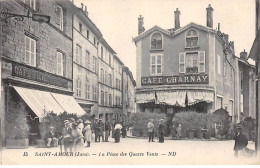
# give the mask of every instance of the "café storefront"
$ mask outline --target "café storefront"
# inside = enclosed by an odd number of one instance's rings
[[[12,121],[9,116],[13,116],[12,113],[23,113],[26,117],[29,130],[29,143],[32,144],[30,137],[39,135],[39,124],[46,113],[47,112],[51,112],[59,114],[65,111],[69,113],[73,113],[79,116],[84,115],[85,112],[76,101],[73,97],[72,86],[72,80],[64,77],[60,76],[29,66],[22,64],[9,60],[5,60],[3,63],[2,74],[2,117],[1,121],[2,133],[2,140],[6,141],[5,140],[6,135],[9,134],[7,126],[8,125],[7,121]]]
[[[199,110],[203,112],[207,112],[212,109],[212,105],[214,101],[214,88],[209,86],[209,78],[207,74],[197,74],[195,75],[168,76],[160,76],[142,77],[141,82],[142,88],[136,89],[136,99],[137,107],[140,111],[159,112],[163,112],[172,113],[176,108],[180,107],[184,108],[189,106],[194,106],[194,108]]]

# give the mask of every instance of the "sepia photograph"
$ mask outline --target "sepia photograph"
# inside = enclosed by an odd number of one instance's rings
[[[1,135],[0,146],[0,165],[260,165],[260,130],[259,126],[260,96],[259,72],[260,60],[260,0],[104,0],[0,0],[0,55],[1,97],[0,131]]]

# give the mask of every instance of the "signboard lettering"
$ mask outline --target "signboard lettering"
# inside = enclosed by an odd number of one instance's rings
[[[195,74],[197,75],[192,75],[174,76],[160,76],[142,77],[141,80],[141,84],[142,86],[151,85],[167,85],[184,84],[207,84],[209,83],[209,79],[208,74],[204,74],[200,75],[201,74]]]

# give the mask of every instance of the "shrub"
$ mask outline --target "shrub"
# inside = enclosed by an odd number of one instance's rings
[[[164,121],[167,121],[166,115],[163,113],[157,113],[143,112],[139,112],[134,114],[130,117],[130,122],[132,126],[133,124],[133,133],[138,135],[139,136],[147,136],[147,125],[151,118],[152,119],[154,120],[155,132],[156,134],[159,123],[160,118],[161,119],[164,119]]]
[[[218,131],[215,135],[218,134],[222,136],[227,134],[228,133],[228,129],[230,129],[229,116],[228,112],[222,108],[217,110],[212,114],[211,119],[213,123],[222,123],[220,124],[222,125],[217,127]]]

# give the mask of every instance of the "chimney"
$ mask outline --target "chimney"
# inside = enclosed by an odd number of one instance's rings
[[[81,8],[83,12],[84,5],[85,4],[81,3]]]
[[[214,9],[211,7],[211,3],[210,5],[209,3],[208,8],[206,8],[207,12],[207,27],[212,28],[213,28],[213,13]]]
[[[175,12],[174,10],[175,18],[175,29],[181,28],[180,27],[180,14],[181,14],[179,10],[178,9],[177,7]]]
[[[244,52],[243,50],[240,54],[240,58],[246,61],[247,61],[248,57],[247,59],[247,53],[244,48]]]
[[[144,33],[145,28],[143,26],[144,24],[142,15],[140,15],[138,19],[138,35],[142,33],[143,31]]]
[[[88,16],[87,6],[85,6],[84,13]]]
[[[218,32],[220,32],[220,23],[218,23]]]

